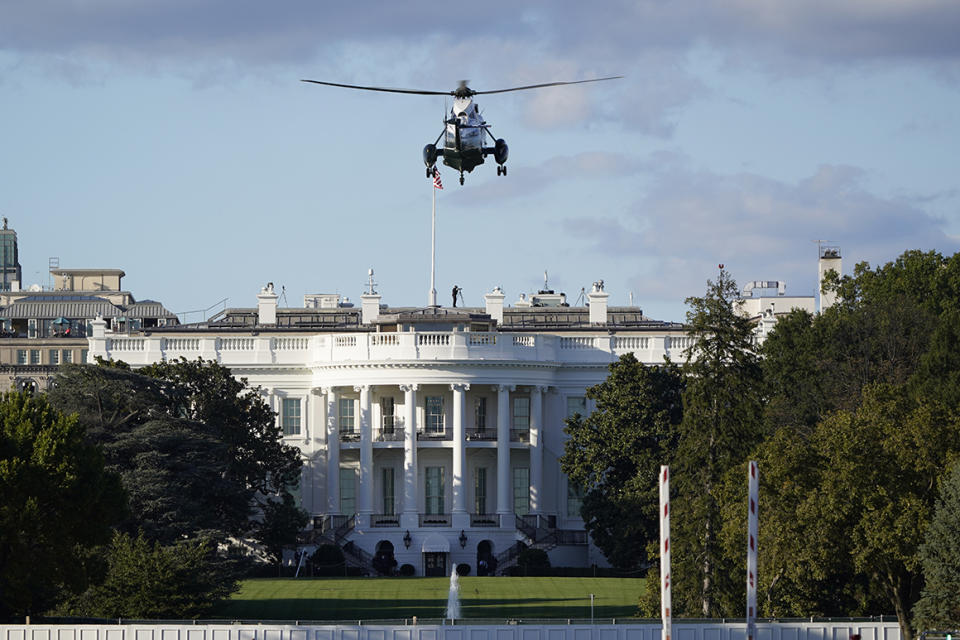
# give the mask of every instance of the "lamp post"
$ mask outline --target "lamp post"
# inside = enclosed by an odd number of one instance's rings
[[[467,543],[468,539],[464,531],[465,530],[461,530],[458,540],[460,544],[461,548],[466,548],[465,547]]]
[[[411,545],[412,541],[412,538],[410,533],[407,529],[402,539],[405,546],[405,548],[409,549]]]
[[[594,597],[595,597],[593,593],[590,594],[591,624],[592,626],[594,623]]]

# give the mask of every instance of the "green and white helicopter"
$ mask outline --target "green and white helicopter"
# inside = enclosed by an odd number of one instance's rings
[[[444,122],[444,129],[434,143],[426,145],[423,150],[423,160],[426,166],[426,176],[432,179],[438,157],[442,159],[444,164],[460,172],[460,185],[464,184],[464,172],[471,172],[476,167],[484,163],[484,158],[492,154],[497,165],[497,174],[507,176],[508,145],[504,139],[494,137],[490,130],[490,126],[481,115],[473,98],[477,95],[492,94],[618,79],[623,76],[608,77],[566,82],[556,82],[485,91],[476,91],[468,87],[466,81],[461,81],[457,89],[452,91],[438,91],[362,86],[304,79],[303,82],[336,87],[373,91],[422,95],[448,95],[454,98],[449,116]],[[484,146],[484,139],[488,137],[493,146]],[[438,146],[443,138],[443,146]]]

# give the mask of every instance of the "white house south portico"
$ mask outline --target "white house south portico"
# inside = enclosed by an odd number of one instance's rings
[[[499,288],[486,296],[486,308],[385,308],[376,294],[363,294],[361,310],[321,296],[308,296],[302,309],[279,309],[271,286],[260,292],[257,309],[229,309],[206,322],[131,334],[108,333],[96,322],[89,355],[125,361],[135,367],[162,360],[202,357],[217,361],[265,392],[288,444],[299,447],[304,463],[298,499],[312,517],[312,528],[302,541],[308,546],[328,542],[342,546],[349,562],[370,569],[373,555],[388,554],[422,574],[448,573],[452,564],[468,563],[474,572],[502,570],[513,563],[522,545],[546,549],[554,566],[588,566],[605,560],[588,542],[579,513],[581,492],[560,471],[566,416],[590,411],[584,390],[606,378],[608,365],[624,353],[634,353],[640,361],[656,365],[667,354],[678,360],[688,343],[681,325],[650,320],[636,307],[607,307],[607,294],[599,283],[588,296],[589,307],[568,307],[563,295],[544,290],[505,308]]]

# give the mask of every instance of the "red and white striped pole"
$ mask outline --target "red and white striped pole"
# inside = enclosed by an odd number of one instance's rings
[[[749,501],[748,524],[747,569],[747,597],[746,608],[747,640],[754,640],[756,635],[757,569],[758,565],[757,552],[758,528],[758,469],[756,461],[750,461],[748,472],[748,487]]]
[[[672,632],[671,613],[670,538],[669,499],[669,467],[665,465],[660,467],[659,490],[660,516],[660,568],[661,592],[662,640],[670,640]]]

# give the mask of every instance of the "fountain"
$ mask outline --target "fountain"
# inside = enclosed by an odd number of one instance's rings
[[[446,613],[446,618],[452,621],[460,618],[461,616],[459,593],[458,575],[455,567],[451,574]]]

